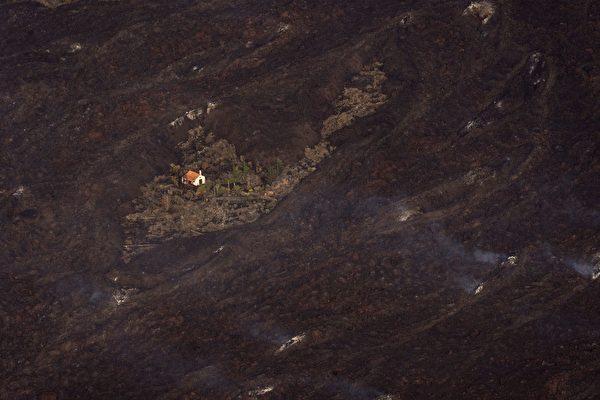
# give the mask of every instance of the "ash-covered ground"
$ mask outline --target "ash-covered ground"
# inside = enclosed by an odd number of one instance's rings
[[[533,2],[513,0],[482,1],[314,0],[121,0],[40,1],[10,0],[0,4],[0,344],[0,400],[8,399],[267,399],[600,399],[600,170],[600,3],[589,0]],[[188,170],[203,169],[207,186],[181,185],[181,176]]]

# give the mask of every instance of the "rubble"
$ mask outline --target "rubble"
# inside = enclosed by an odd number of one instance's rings
[[[281,23],[278,27],[277,31],[279,32],[277,33],[283,33],[289,30],[291,26],[290,24],[286,23]]]
[[[504,261],[503,266],[515,266],[518,262],[518,257],[513,255],[508,257],[506,257],[508,258]]]
[[[56,8],[60,6],[64,5],[78,1],[79,0],[35,0],[39,3],[49,8]]]
[[[545,82],[546,78],[545,71],[546,66],[546,62],[545,58],[543,54],[539,52],[535,52],[529,57],[527,66],[528,78],[529,81],[534,88]]]
[[[463,15],[471,15],[479,19],[482,24],[486,24],[491,19],[495,12],[494,7],[491,2],[487,1],[483,1],[481,2],[473,2],[464,10]]]
[[[207,105],[206,112],[207,116],[209,114],[217,108],[217,104],[213,102],[209,102]]]
[[[248,394],[250,396],[256,397],[257,396],[262,396],[274,390],[274,386],[268,386],[264,387],[249,391]]]
[[[484,288],[484,283],[482,283],[478,285],[474,292],[475,296],[476,295],[482,292]]]
[[[25,187],[23,186],[19,186],[12,194],[12,196],[17,197],[22,197],[25,192]]]
[[[197,108],[188,111],[182,116],[179,117],[169,123],[169,127],[175,128],[181,126],[182,126],[186,119],[190,121],[194,121],[200,117],[204,114],[204,110],[201,108]]]
[[[481,122],[475,119],[476,120],[472,120],[468,121],[464,128],[465,131],[469,131],[473,129],[481,126]]]
[[[182,126],[184,122],[184,117],[179,117],[169,123],[169,127],[170,126],[174,128],[175,127]]]
[[[194,109],[189,111],[185,113],[186,118],[192,121],[195,120],[201,116],[204,112],[202,108],[197,108],[199,109]]]
[[[413,20],[414,19],[412,13],[407,13],[406,15],[402,16],[399,22],[400,25],[402,26],[409,25]]]
[[[398,220],[402,222],[406,222],[407,221],[416,215],[421,214],[421,212],[417,210],[409,209],[405,209],[400,212],[400,213],[398,217]]]
[[[290,347],[298,344],[302,342],[306,337],[307,336],[303,333],[304,334],[297,335],[293,337],[279,347],[276,352],[278,353],[282,352],[286,350]]]
[[[129,301],[132,295],[136,293],[139,290],[135,288],[121,288],[123,289],[118,289],[112,296],[113,299],[117,306],[123,305],[125,303]]]
[[[80,43],[76,42],[73,42],[69,47],[69,52],[71,53],[75,53],[81,51],[83,47],[82,46]]]

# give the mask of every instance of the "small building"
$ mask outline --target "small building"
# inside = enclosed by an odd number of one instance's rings
[[[185,175],[182,176],[182,183],[185,184],[190,184],[196,186],[204,185],[206,182],[206,177],[202,175],[202,171],[200,170],[197,172],[190,170],[187,171]]]

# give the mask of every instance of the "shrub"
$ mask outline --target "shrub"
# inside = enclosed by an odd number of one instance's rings
[[[219,196],[223,195],[226,191],[226,189],[223,185],[221,181],[216,181],[213,187],[213,189],[215,196]]]
[[[196,190],[195,194],[200,197],[204,196],[205,194],[209,192],[212,187],[209,183],[206,183],[206,184],[198,186]]]
[[[171,174],[176,176],[180,173],[182,168],[181,166],[177,164],[171,163],[170,166],[170,170]]]
[[[279,158],[278,157],[275,161],[270,163],[267,167],[265,171],[265,178],[267,183],[270,184],[274,182],[282,173],[284,169],[284,165],[283,161]]]

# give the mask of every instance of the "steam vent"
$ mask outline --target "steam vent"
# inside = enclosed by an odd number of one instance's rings
[[[0,400],[521,400],[600,400],[600,1],[446,0],[2,0],[0,8]]]

